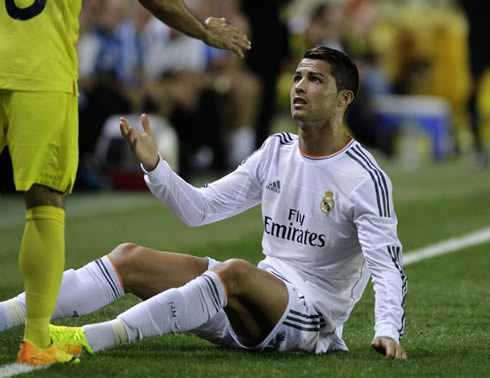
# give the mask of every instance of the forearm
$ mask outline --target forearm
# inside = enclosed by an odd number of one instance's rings
[[[386,336],[398,341],[403,334],[404,324],[404,307],[407,290],[407,278],[403,270],[401,244],[396,234],[396,220],[389,218],[382,218],[372,215],[367,215],[357,219],[358,235],[366,263],[372,277],[375,294],[375,337]]]
[[[375,296],[375,334],[371,346],[387,358],[404,359],[408,358],[405,351],[399,343],[404,331],[405,317],[404,307],[407,290],[407,278],[403,270],[402,247],[397,234],[397,220],[394,210],[381,214],[381,210],[375,206],[376,203],[372,183],[367,179],[356,188],[351,195],[354,205],[354,221],[357,227],[359,240],[367,267],[371,274]],[[385,209],[394,209],[391,197],[392,184],[388,177],[386,177],[386,196],[388,205]]]
[[[407,289],[407,284],[406,277],[400,264],[396,260],[390,261],[386,261],[385,264],[380,261],[382,257],[382,253],[376,254],[374,251],[369,258],[365,258],[372,275],[375,294],[375,337],[390,337],[398,343],[403,334],[405,317],[404,313],[405,297]],[[375,254],[375,261],[371,258]]]
[[[160,20],[169,26],[188,35],[188,36],[202,40],[206,43],[207,37],[206,27],[203,22],[192,13],[183,0],[139,0],[140,3]]]
[[[219,221],[240,213],[257,204],[259,200],[255,195],[255,191],[248,190],[250,182],[244,172],[234,172],[204,188],[199,189],[189,184],[172,171],[165,161],[160,160],[156,168],[150,172],[146,172],[145,179],[147,185],[153,194],[164,204],[185,224],[191,226],[199,226]]]
[[[145,181],[152,194],[162,202],[166,206],[185,224],[189,226],[198,226],[203,224],[205,212],[205,204],[198,189],[186,182],[173,172],[164,160],[160,160],[156,168],[150,172],[145,170]]]

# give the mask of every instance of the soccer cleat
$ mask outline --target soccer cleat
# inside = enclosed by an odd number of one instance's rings
[[[63,351],[56,345],[51,345],[48,349],[44,350],[38,348],[32,342],[25,340],[20,344],[20,348],[18,354],[18,363],[34,366],[44,366],[62,363],[78,363],[79,359],[74,356]]]
[[[67,353],[80,356],[85,349],[90,355],[94,353],[87,340],[84,333],[83,328],[79,327],[71,327],[50,325],[50,335],[53,343],[57,345],[60,349]]]

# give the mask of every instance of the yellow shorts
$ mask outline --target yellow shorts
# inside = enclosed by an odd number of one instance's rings
[[[39,184],[66,193],[71,193],[74,184],[78,163],[78,110],[77,95],[71,93],[55,92],[36,92],[5,90],[0,90],[0,153],[7,145],[11,156],[16,190],[21,191],[28,191],[33,184]]]

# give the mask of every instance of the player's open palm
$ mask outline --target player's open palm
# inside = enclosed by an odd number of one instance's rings
[[[132,152],[138,160],[142,163],[144,168],[148,171],[154,170],[159,160],[158,153],[158,146],[155,138],[151,130],[149,120],[146,114],[142,114],[141,121],[143,128],[143,134],[130,125],[124,117],[121,117],[120,122],[120,129],[123,136],[127,141]]]

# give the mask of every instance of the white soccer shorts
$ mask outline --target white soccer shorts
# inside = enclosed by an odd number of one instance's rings
[[[265,351],[296,352],[308,352],[315,353],[317,342],[320,336],[320,330],[325,327],[325,321],[321,315],[311,306],[303,295],[288,282],[284,282],[288,290],[289,299],[288,304],[280,320],[266,338],[259,345],[252,347],[247,347],[240,342],[223,310],[217,313],[210,321],[198,328],[192,331],[196,335],[213,343],[231,348],[246,349]],[[211,268],[219,262],[208,257],[209,263],[207,268]]]

